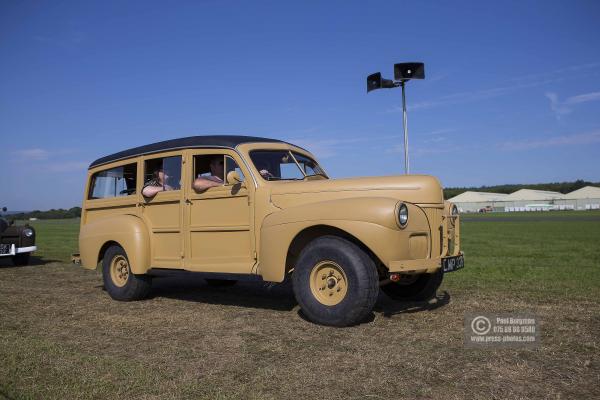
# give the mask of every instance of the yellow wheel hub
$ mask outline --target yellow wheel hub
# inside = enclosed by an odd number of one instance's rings
[[[348,288],[348,281],[346,275],[341,267],[333,261],[322,261],[314,266],[310,275],[310,286],[313,296],[321,303],[328,306],[332,306],[341,302],[346,296]]]
[[[119,287],[123,287],[127,282],[129,274],[129,265],[127,260],[124,256],[120,255],[116,255],[111,261],[110,270],[111,279],[114,284]]]

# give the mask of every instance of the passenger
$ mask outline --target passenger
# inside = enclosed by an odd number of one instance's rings
[[[142,195],[150,198],[154,197],[158,192],[174,190],[171,186],[166,183],[169,177],[169,175],[161,168],[154,171],[152,175],[152,179],[146,182],[142,190]]]
[[[258,169],[260,174],[264,179],[268,180],[275,177],[270,171],[269,173],[269,166],[265,161],[259,162],[257,165],[257,169]]]
[[[208,189],[208,188],[222,186],[224,183],[224,156],[216,156],[211,159],[210,164],[210,168],[211,176],[200,176],[194,180],[192,185],[193,189],[199,192],[202,192]]]

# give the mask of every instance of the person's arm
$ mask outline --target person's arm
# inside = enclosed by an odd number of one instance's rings
[[[224,184],[223,183],[220,179],[212,177],[200,177],[196,179],[195,179],[192,185],[193,189],[200,192],[203,191],[207,190],[208,188],[221,186]]]
[[[142,195],[145,197],[150,197],[148,198],[154,197],[157,193],[162,191],[164,190],[162,186],[149,186],[151,185],[144,187],[142,191]]]
[[[270,173],[267,169],[261,169],[259,172],[263,178],[268,179],[274,177],[274,175]]]

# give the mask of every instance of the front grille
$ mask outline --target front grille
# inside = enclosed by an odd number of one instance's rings
[[[453,217],[444,215],[444,209],[440,208],[431,208],[425,207],[423,208],[428,218],[433,238],[438,237],[438,240],[432,240],[431,257],[445,257],[457,253],[460,247],[459,218],[457,218],[453,221]]]

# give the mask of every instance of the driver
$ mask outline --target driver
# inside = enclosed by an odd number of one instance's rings
[[[257,164],[257,168],[261,176],[265,179],[269,180],[269,178],[273,178],[275,177],[269,170],[269,166],[267,162],[265,161],[259,161]]]
[[[224,183],[224,156],[216,156],[211,159],[209,166],[211,174],[210,176],[200,176],[194,180],[192,186],[195,191],[201,192],[206,190],[212,187],[222,186]]]
[[[161,168],[155,170],[152,174],[152,178],[145,183],[142,190],[142,195],[150,198],[154,197],[158,192],[174,190],[173,187],[167,184],[166,183],[170,176]]]

